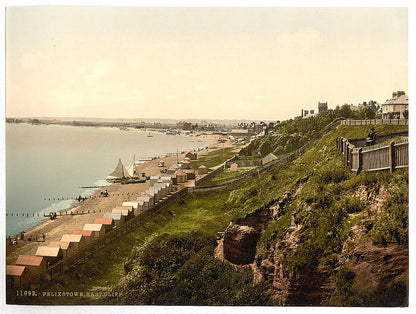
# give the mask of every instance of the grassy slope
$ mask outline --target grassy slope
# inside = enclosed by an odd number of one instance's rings
[[[197,194],[186,197],[181,204],[179,202],[150,218],[135,231],[95,255],[91,261],[71,272],[58,277],[54,286],[47,290],[84,291],[98,289],[105,289],[115,284],[124,277],[124,264],[135,250],[161,233],[178,234],[183,231],[198,229],[214,236],[220,231],[223,231],[232,219],[242,217],[272,199],[281,196],[285,191],[294,187],[296,181],[308,175],[320,175],[322,168],[343,169],[342,158],[335,147],[335,138],[340,135],[350,138],[366,136],[369,126],[361,127],[350,127],[342,126],[325,136],[305,154],[287,167],[282,167],[271,173],[262,175],[256,179],[233,186],[231,190],[224,190],[202,194]],[[285,216],[268,229],[263,236],[259,246],[261,255],[261,246],[270,240],[268,234],[283,233],[289,216]],[[377,126],[377,130],[380,134],[400,131],[407,128],[396,126]],[[60,299],[59,302],[74,302],[74,299]],[[81,302],[93,302],[93,300],[85,299]],[[348,178],[353,178],[352,174],[348,173]]]

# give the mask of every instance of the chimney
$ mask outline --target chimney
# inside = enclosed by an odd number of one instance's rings
[[[305,110],[301,109],[301,117],[303,117],[304,116],[303,111]]]

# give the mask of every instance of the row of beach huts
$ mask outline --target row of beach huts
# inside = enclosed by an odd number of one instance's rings
[[[153,176],[151,180],[149,189],[144,192],[135,200],[124,200],[121,205],[113,208],[111,212],[105,212],[101,218],[97,218],[91,223],[85,224],[81,230],[75,230],[70,234],[63,234],[60,241],[51,241],[46,245],[39,246],[35,255],[19,255],[14,265],[6,265],[7,287],[21,290],[30,289],[32,285],[39,284],[41,279],[48,269],[52,267],[57,263],[64,260],[81,251],[88,248],[90,244],[103,237],[108,233],[120,227],[131,219],[155,207],[155,205],[167,199],[172,192],[172,178],[168,176],[160,177]]]

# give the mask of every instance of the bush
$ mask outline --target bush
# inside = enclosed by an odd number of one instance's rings
[[[341,206],[349,213],[355,213],[363,211],[365,208],[366,210],[366,204],[358,198],[356,197],[350,197],[346,196],[348,197],[344,197],[341,202]]]

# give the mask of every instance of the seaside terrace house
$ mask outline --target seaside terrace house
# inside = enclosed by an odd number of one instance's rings
[[[15,264],[21,266],[25,266],[29,271],[29,277],[31,278],[39,276],[42,273],[46,271],[47,267],[46,262],[44,258],[40,256],[24,255],[19,255],[17,259]]]
[[[125,221],[125,220],[124,216],[120,213],[104,213],[104,218],[112,218],[115,224],[115,227],[118,227],[122,225]]]
[[[105,232],[106,233],[110,232],[115,226],[115,223],[113,219],[111,218],[95,218],[94,223],[95,224],[102,224],[104,226]]]
[[[42,246],[38,247],[38,248],[35,255],[43,257],[45,259],[47,267],[54,264],[63,258],[63,253],[61,247],[58,245],[52,246],[48,245],[50,246]]]
[[[29,283],[30,276],[29,275],[29,271],[25,266],[15,265],[6,265],[6,283],[7,287],[18,289],[29,289],[30,284]]]
[[[105,227],[101,224],[97,224],[91,223],[93,224],[85,224],[83,228],[83,230],[86,230],[93,231],[93,237],[96,239],[98,239],[104,236],[105,234]]]
[[[406,95],[404,91],[396,91],[398,92],[394,92],[393,91],[392,98],[387,100],[383,105],[382,103],[382,118],[385,119],[403,119],[405,118],[404,113],[409,110],[408,109],[408,95]]]
[[[74,248],[72,243],[65,241],[50,241],[49,244],[49,246],[59,246],[61,249],[63,256],[64,259],[70,256],[74,253]]]
[[[131,219],[131,215],[129,210],[125,209],[118,209],[114,208],[113,210],[112,208],[112,213],[122,213],[120,214],[124,217],[124,221],[126,222]]]
[[[86,246],[90,244],[94,240],[93,235],[93,231],[89,230],[74,230],[72,233],[72,234],[77,235],[82,235],[84,240],[85,240],[85,244]]]
[[[78,252],[81,249],[86,246],[86,239],[80,234],[63,234],[62,238],[61,236],[61,241],[64,242],[68,242],[72,243],[74,250],[74,252]]]

